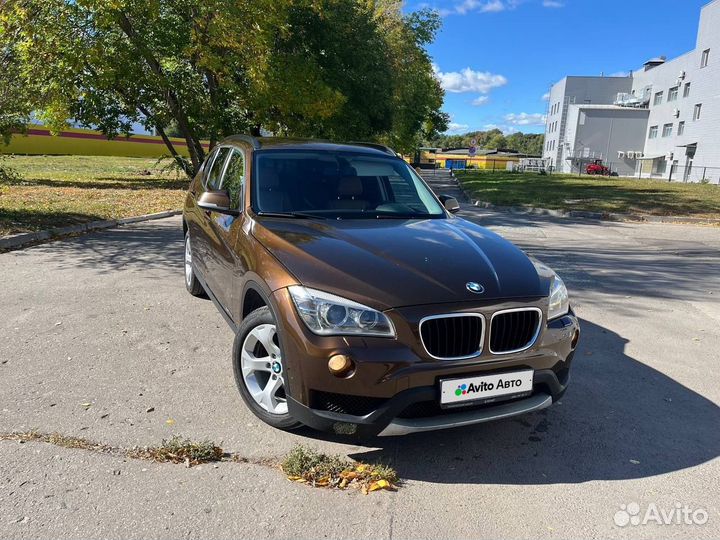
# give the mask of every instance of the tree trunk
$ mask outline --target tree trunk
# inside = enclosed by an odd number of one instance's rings
[[[204,159],[204,151],[199,139],[195,134],[190,126],[189,120],[175,93],[167,82],[166,76],[159,62],[139,38],[132,24],[124,12],[118,11],[118,24],[130,41],[138,50],[152,71],[158,76],[165,86],[165,97],[170,110],[178,124],[178,128],[186,142],[194,171],[198,170]]]

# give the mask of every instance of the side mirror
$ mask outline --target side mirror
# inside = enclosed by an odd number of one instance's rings
[[[203,210],[216,212],[233,216],[238,216],[240,211],[230,208],[231,202],[229,195],[226,191],[206,191],[200,195],[197,201],[198,207],[203,209]]]
[[[448,195],[440,195],[439,198],[440,202],[444,205],[445,209],[451,213],[457,213],[460,209],[459,203],[456,198]]]

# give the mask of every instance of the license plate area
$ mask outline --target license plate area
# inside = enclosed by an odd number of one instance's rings
[[[440,380],[440,405],[445,408],[461,406],[470,404],[477,405],[516,398],[531,395],[533,388],[533,369],[485,375],[463,377]]]

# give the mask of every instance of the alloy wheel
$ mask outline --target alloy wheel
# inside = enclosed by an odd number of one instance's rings
[[[241,352],[241,369],[244,382],[250,394],[257,404],[269,413],[281,415],[288,412],[286,396],[284,387],[283,368],[276,327],[272,324],[261,324],[252,329],[245,338]]]

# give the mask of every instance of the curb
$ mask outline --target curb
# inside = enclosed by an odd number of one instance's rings
[[[647,214],[634,214],[583,211],[575,210],[558,210],[527,206],[501,206],[485,201],[481,201],[471,197],[457,177],[452,175],[460,190],[473,206],[514,214],[526,214],[565,218],[576,218],[620,222],[632,222],[711,225],[720,225],[720,219],[673,216],[658,216]]]
[[[145,221],[165,218],[181,214],[181,211],[167,211],[113,220],[108,220],[96,221],[70,226],[29,233],[22,233],[0,238],[0,252],[13,250],[21,248],[31,244],[36,244],[69,236],[83,234],[124,225]]]

